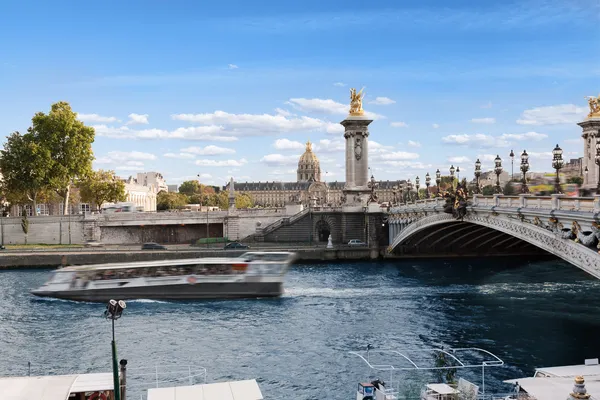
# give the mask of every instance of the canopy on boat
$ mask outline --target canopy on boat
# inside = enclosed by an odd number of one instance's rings
[[[67,400],[71,393],[91,392],[113,390],[113,385],[112,374],[108,373],[98,373],[96,374],[64,375],[52,376],[9,377],[0,378],[0,390],[2,400]]]
[[[147,400],[263,400],[262,394],[256,380],[250,380],[236,381],[198,385],[148,389]]]

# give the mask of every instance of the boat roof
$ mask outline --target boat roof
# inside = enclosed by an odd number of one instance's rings
[[[538,400],[563,400],[568,398],[573,389],[575,383],[573,378],[562,378],[558,377],[544,378],[526,377],[528,378],[523,378],[504,381],[506,383],[518,384],[524,390],[532,397]],[[588,394],[591,394],[592,398],[600,398],[600,379],[585,379],[585,387]]]
[[[421,349],[408,349],[400,351],[391,349],[374,349],[369,347],[367,351],[352,351],[349,353],[360,357],[371,369],[388,371],[399,370],[433,370],[448,369],[477,368],[497,366],[501,366],[505,364],[499,357],[486,350],[478,348],[443,348]],[[445,366],[431,366],[432,356],[443,355],[448,360],[450,364]]]
[[[250,380],[234,381],[189,386],[183,386],[160,388],[154,388],[148,389],[147,396],[147,400],[262,400],[263,396],[255,379]]]
[[[6,377],[0,378],[0,391],[3,400],[67,400],[70,394],[75,393],[114,390],[112,373],[95,373],[93,374],[59,375],[53,376],[11,377]]]
[[[540,373],[550,377],[561,377],[568,378],[566,377],[587,376],[600,376],[600,364],[589,364],[585,365],[578,365],[560,366],[552,367],[536,368],[536,374]]]

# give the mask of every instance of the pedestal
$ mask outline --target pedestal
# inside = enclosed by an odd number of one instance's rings
[[[344,203],[351,206],[366,206],[369,198],[370,190],[368,187],[368,135],[369,137],[368,125],[373,121],[363,116],[349,116],[340,123],[345,129],[344,137],[345,139],[346,182],[343,192],[346,199]]]

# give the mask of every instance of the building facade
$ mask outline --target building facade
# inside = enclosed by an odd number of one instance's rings
[[[311,204],[317,206],[339,206],[344,203],[343,199],[346,182],[322,182],[320,164],[317,156],[312,150],[312,144],[307,141],[305,153],[299,158],[297,173],[297,182],[268,181],[264,182],[234,182],[234,191],[249,195],[256,205],[265,207],[280,206],[293,203],[298,203],[307,205]],[[394,201],[394,187],[400,187],[406,181],[379,181],[376,191],[379,202],[384,203]],[[222,190],[229,190],[230,182]]]
[[[168,186],[162,174],[157,172],[145,172],[141,173],[137,173],[136,179],[136,183],[143,186],[150,187],[154,186],[156,188],[156,192],[163,191],[168,191]]]

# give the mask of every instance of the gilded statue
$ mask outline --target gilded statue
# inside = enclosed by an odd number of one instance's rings
[[[351,98],[350,106],[350,110],[349,114],[355,116],[361,116],[365,113],[362,107],[362,100],[364,96],[363,92],[364,88],[357,92],[355,88],[350,88],[350,100]]]
[[[588,114],[588,118],[600,117],[600,94],[598,97],[590,96],[587,97],[590,110],[590,113]]]

